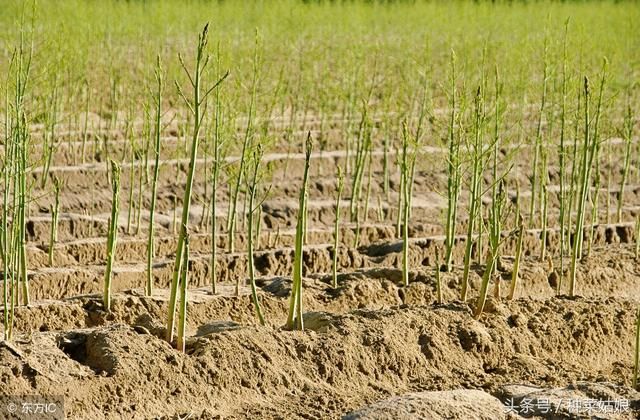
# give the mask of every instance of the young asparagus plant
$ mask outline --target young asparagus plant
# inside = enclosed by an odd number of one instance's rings
[[[187,310],[188,298],[187,294],[189,277],[189,233],[187,233],[184,242],[185,251],[183,257],[180,291],[180,303],[178,325],[177,342],[176,349],[184,353],[185,351],[186,326]]]
[[[547,168],[548,154],[545,146],[540,154],[541,166],[540,181],[539,179],[540,187],[540,203],[541,207],[540,212],[541,221],[540,225],[541,229],[540,240],[540,261],[546,261],[548,220],[548,170]]]
[[[540,170],[539,165],[540,154],[542,149],[542,136],[543,118],[545,111],[547,94],[548,74],[548,61],[547,57],[548,53],[548,40],[545,35],[543,54],[543,74],[541,99],[537,123],[536,134],[534,146],[533,171],[531,182],[531,194],[529,212],[529,224],[533,224],[536,200],[539,194],[538,187],[539,182],[538,178]]]
[[[620,182],[620,189],[618,197],[617,210],[617,217],[618,223],[622,223],[622,208],[624,200],[624,190],[628,179],[631,159],[631,151],[633,132],[633,124],[634,118],[633,118],[631,105],[628,102],[627,109],[624,120],[624,124],[622,132],[625,143],[625,151],[624,164],[622,178]]]
[[[586,207],[586,202],[588,197],[589,191],[592,167],[596,156],[597,140],[594,136],[591,136],[591,119],[589,103],[591,98],[589,80],[586,76],[584,79],[584,141],[581,154],[581,160],[579,178],[579,192],[574,235],[574,241],[572,251],[569,284],[569,295],[574,297],[576,284],[577,268],[578,262],[582,255],[582,247],[584,239],[584,226]]]
[[[352,178],[352,192],[350,204],[350,214],[351,222],[356,222],[355,233],[354,248],[359,245],[360,226],[361,220],[360,208],[362,191],[362,183],[367,160],[371,153],[372,138],[371,127],[371,123],[367,115],[367,105],[365,101],[363,104],[363,113],[359,128],[356,149],[354,172]]]
[[[504,208],[506,203],[505,178],[512,167],[507,168],[504,174],[499,174],[498,169],[500,163],[498,158],[500,151],[500,127],[502,114],[501,99],[501,87],[498,69],[496,65],[495,72],[495,84],[494,137],[491,149],[492,165],[492,180],[491,187],[492,197],[491,206],[489,210],[490,215],[488,232],[489,242],[489,250],[486,262],[485,270],[481,285],[480,293],[475,312],[475,316],[478,317],[482,314],[486,300],[489,285],[489,281],[497,270],[497,263],[500,257],[500,247],[503,241],[502,236],[502,227],[504,215]],[[500,298],[500,282],[498,277],[495,285],[496,297]]]
[[[195,67],[192,73],[188,70],[181,55],[179,55],[180,62],[193,90],[193,97],[190,101],[184,94],[180,85],[176,82],[179,94],[183,99],[193,118],[193,130],[191,142],[190,160],[182,206],[182,214],[170,292],[169,308],[167,317],[166,336],[167,341],[172,342],[174,333],[176,304],[178,287],[180,283],[180,277],[183,270],[183,260],[189,256],[184,256],[185,249],[184,244],[188,231],[189,215],[193,182],[195,173],[199,142],[199,136],[204,116],[202,112],[204,103],[211,92],[227,78],[228,72],[223,75],[220,79],[203,93],[201,91],[202,76],[209,62],[209,57],[205,51],[208,39],[208,23],[199,36],[196,51]]]
[[[490,148],[492,163],[492,170],[491,197],[492,201],[490,209],[491,221],[490,227],[492,230],[489,237],[495,237],[500,241],[501,236],[502,212],[504,204],[503,202],[506,198],[506,194],[504,190],[505,185],[503,180],[511,169],[510,165],[503,174],[499,174],[499,167],[503,165],[499,160],[501,140],[500,131],[502,120],[503,108],[501,100],[501,91],[502,89],[497,64],[495,70],[495,89],[494,112],[494,128],[493,143]],[[491,251],[493,255],[494,262],[499,260],[500,256],[498,253],[499,246],[492,247]]]
[[[129,178],[129,194],[127,202],[127,217],[126,234],[129,235],[131,234],[132,219],[134,202],[133,196],[135,184],[135,172],[137,152],[137,147],[132,125],[132,124],[128,122],[128,134],[130,146],[130,155]],[[128,121],[132,121],[129,118]]]
[[[584,79],[584,141],[581,153],[581,160],[579,177],[580,179],[578,203],[574,236],[572,251],[572,255],[569,282],[569,294],[573,296],[575,289],[575,282],[577,271],[577,265],[578,261],[581,257],[581,249],[584,238],[583,232],[584,220],[584,215],[589,185],[589,178],[591,167],[591,162],[596,144],[590,138],[590,115],[589,111],[590,91],[589,80],[586,76]]]
[[[84,166],[86,157],[86,144],[88,139],[89,133],[88,129],[89,113],[89,108],[91,97],[91,91],[88,80],[85,79],[84,82],[85,102],[84,111],[83,126],[82,135],[81,158],[81,162]]]
[[[337,280],[337,275],[339,247],[340,241],[339,237],[340,229],[340,211],[341,197],[344,185],[344,176],[342,170],[340,166],[338,166],[337,173],[337,187],[335,211],[334,238],[333,256],[332,279],[332,284],[335,289],[338,283]]]
[[[14,54],[15,88],[13,108],[13,125],[11,130],[14,146],[13,162],[15,163],[15,175],[13,181],[13,190],[14,212],[12,220],[15,235],[11,235],[16,241],[17,256],[14,279],[22,284],[22,303],[26,306],[30,304],[29,284],[27,273],[26,228],[26,212],[29,206],[27,198],[28,193],[27,180],[29,176],[29,169],[28,162],[30,143],[30,131],[27,120],[27,112],[25,104],[26,93],[31,69],[31,62],[33,54],[33,39],[29,44],[28,51],[25,45],[24,34],[21,31],[19,48]],[[17,304],[17,292],[15,300]]]
[[[460,297],[462,301],[466,301],[467,295],[473,244],[473,237],[479,213],[481,213],[482,177],[484,165],[484,156],[482,140],[483,127],[485,118],[483,108],[483,93],[479,86],[475,95],[474,118],[474,140],[470,147],[471,151],[472,167],[471,182],[469,200],[467,230],[465,246],[463,276]]]
[[[363,102],[363,106],[362,115],[359,126],[354,161],[354,172],[352,178],[352,187],[351,185],[352,194],[350,202],[350,221],[355,222],[358,217],[359,203],[360,193],[361,195],[362,177],[364,172],[368,148],[367,143],[370,138],[368,134],[370,130],[370,125],[367,114],[368,110],[367,104]]]
[[[524,229],[525,231],[524,220],[521,214],[520,205],[520,190],[518,184],[516,187],[516,204],[515,218],[517,225],[517,236],[515,253],[510,286],[508,297],[509,300],[514,300],[515,295],[519,278],[519,270],[523,247]],[[558,285],[558,291],[560,290]]]
[[[573,128],[573,140],[571,156],[570,160],[572,164],[570,173],[569,196],[567,199],[568,204],[567,215],[567,251],[572,252],[572,245],[575,241],[575,238],[572,242],[572,234],[574,226],[573,214],[577,209],[577,204],[579,189],[578,182],[578,178],[582,170],[581,165],[581,161],[579,152],[580,146],[579,140],[580,136],[580,128],[582,124],[582,95],[583,89],[578,89],[576,97],[576,103]]]
[[[564,264],[566,237],[566,219],[568,207],[568,203],[565,183],[566,181],[566,151],[565,147],[567,100],[567,42],[569,19],[565,20],[565,28],[563,44],[562,75],[561,98],[561,116],[560,135],[558,152],[559,158],[559,182],[560,186],[559,199],[560,251],[559,249],[560,263],[560,267],[557,286],[557,292],[561,291],[562,282],[564,274]]]
[[[390,178],[389,171],[390,163],[389,154],[390,150],[391,124],[388,117],[384,121],[383,149],[383,190],[385,197],[388,203],[390,200]],[[388,110],[384,115],[388,115]]]
[[[221,93],[219,88],[217,88],[215,94],[214,126],[213,130],[213,167],[211,171],[212,186],[210,207],[211,211],[211,222],[212,226],[211,233],[211,245],[212,249],[211,262],[211,285],[213,294],[217,294],[217,247],[218,225],[216,217],[217,209],[217,198],[220,173],[224,161],[223,148],[223,143],[221,139],[222,117],[222,106]],[[216,70],[220,76],[221,67],[220,60],[220,43],[218,42],[217,47]]]
[[[302,187],[300,192],[298,214],[296,227],[295,246],[292,287],[287,324],[288,329],[304,330],[303,315],[302,282],[303,260],[303,243],[305,233],[304,228],[306,224],[305,220],[307,216],[308,180],[308,176],[311,154],[313,145],[310,131],[307,137],[305,151],[305,163],[303,175]]]
[[[11,242],[9,219],[10,208],[9,190],[11,187],[11,180],[13,167],[12,156],[11,126],[9,112],[9,93],[7,88],[5,92],[5,124],[4,128],[5,134],[3,151],[4,153],[2,164],[3,197],[2,216],[2,225],[0,231],[0,243],[3,268],[3,340],[9,340],[11,335],[9,298],[13,304],[13,292],[10,288],[14,282],[10,279],[11,255]]]
[[[139,163],[138,178],[137,202],[135,206],[135,221],[136,223],[134,236],[138,236],[140,232],[143,202],[143,192],[144,188],[148,183],[148,156],[151,143],[150,136],[151,138],[151,127],[149,106],[146,102],[143,106],[143,114],[144,116],[142,132],[142,137],[144,140],[144,144],[141,151],[143,156],[142,157],[143,161]]]
[[[456,223],[461,181],[460,160],[459,152],[460,148],[459,136],[456,136],[455,127],[457,118],[456,101],[456,79],[455,54],[452,50],[451,61],[451,76],[450,111],[448,139],[447,178],[447,212],[445,234],[445,256],[444,263],[445,271],[450,271],[452,267],[452,259],[456,230]]]
[[[50,238],[50,242],[48,252],[48,262],[50,267],[52,267],[54,263],[54,248],[57,241],[58,235],[59,202],[60,203],[59,197],[61,184],[60,180],[55,176],[53,180],[54,194],[54,203],[50,208],[52,217],[51,224]]]
[[[399,175],[399,189],[397,201],[397,210],[395,224],[395,234],[397,238],[402,238],[402,212],[404,196],[404,190],[406,182],[402,169],[401,154],[401,148],[396,148],[395,159],[396,165],[398,169]]]
[[[149,221],[147,247],[146,277],[145,292],[146,296],[151,296],[153,292],[153,260],[155,256],[155,211],[157,200],[157,187],[159,174],[160,164],[161,140],[162,124],[161,120],[162,116],[162,99],[164,88],[164,72],[159,54],[156,58],[156,64],[154,72],[156,85],[156,88],[152,95],[155,106],[154,125],[154,146],[153,150],[154,156],[154,168],[151,187],[151,200],[149,212]]]
[[[413,178],[411,174],[415,165],[417,153],[414,146],[410,151],[410,141],[406,123],[403,123],[402,134],[402,144],[401,167],[402,177],[405,181],[402,191],[403,196],[402,205],[402,237],[403,241],[402,246],[402,275],[404,287],[409,285],[409,240],[408,227],[410,218],[411,194],[411,182]]]
[[[501,233],[501,226],[506,194],[505,194],[503,181],[500,181],[500,186],[492,204],[490,212],[489,229],[489,251],[487,256],[485,269],[482,280],[479,297],[477,303],[474,313],[474,317],[479,318],[483,312],[487,296],[489,282],[496,270],[497,261],[499,254],[499,249],[502,242]]]
[[[603,105],[603,99],[607,75],[608,60],[604,57],[600,82],[599,91],[594,119],[593,140],[595,145],[594,154],[594,167],[593,172],[594,174],[593,197],[589,196],[591,200],[591,220],[588,239],[587,255],[590,255],[592,249],[595,227],[599,221],[599,195],[601,183],[600,162],[600,123],[602,114],[604,110]]]
[[[364,223],[368,222],[369,206],[370,205],[371,191],[373,173],[372,164],[372,150],[373,149],[369,148],[367,160],[367,185],[366,192],[364,200]],[[359,228],[358,231],[359,233]]]
[[[251,291],[252,299],[258,319],[261,325],[265,326],[265,320],[261,308],[257,293],[255,277],[254,250],[254,215],[263,202],[255,203],[260,174],[260,166],[263,155],[262,144],[258,144],[253,153],[252,158],[248,166],[250,173],[245,177],[247,181],[247,189],[249,193],[248,223],[248,244],[247,248],[248,256],[248,268]],[[239,294],[237,290],[235,294]]]
[[[119,201],[120,179],[120,167],[113,159],[111,162],[112,202],[111,215],[109,221],[109,228],[107,240],[107,259],[105,273],[103,300],[103,306],[105,311],[109,312],[111,309],[111,292],[112,270],[115,257],[116,244],[118,227]]]

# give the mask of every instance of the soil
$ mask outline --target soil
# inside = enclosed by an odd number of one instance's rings
[[[104,161],[88,146],[85,158],[79,157],[80,144],[63,142],[54,157],[50,173],[64,180],[53,265],[48,262],[52,195],[35,184],[27,227],[29,278],[33,304],[16,308],[13,340],[0,342],[0,387],[6,395],[62,396],[67,419],[292,418],[321,419],[440,419],[590,418],[631,419],[640,417],[640,394],[631,388],[637,308],[640,295],[640,267],[635,255],[636,239],[634,222],[640,211],[640,188],[634,173],[625,191],[621,221],[616,216],[619,188],[602,189],[600,218],[594,227],[593,246],[578,267],[577,297],[566,297],[568,261],[559,259],[557,186],[549,185],[549,227],[545,258],[541,258],[541,230],[528,228],[524,236],[524,253],[515,300],[506,299],[513,268],[516,238],[506,234],[486,311],[478,320],[472,316],[484,266],[485,249],[474,248],[469,299],[460,301],[467,196],[463,192],[452,272],[441,272],[443,303],[437,303],[435,271],[443,251],[444,172],[429,163],[442,159],[437,148],[427,151],[417,174],[410,230],[410,285],[402,285],[400,243],[396,233],[398,175],[392,170],[390,196],[386,198],[382,183],[382,151],[375,155],[367,219],[357,225],[348,221],[350,185],[346,185],[342,204],[337,288],[332,287],[335,166],[344,162],[344,150],[326,150],[314,155],[310,183],[309,222],[304,258],[304,332],[284,329],[288,312],[298,195],[302,162],[299,150],[280,148],[266,159],[274,162],[272,187],[261,209],[261,232],[254,256],[258,291],[268,325],[259,326],[247,284],[246,236],[240,208],[234,252],[228,252],[229,238],[226,232],[227,184],[221,182],[216,219],[219,235],[212,237],[207,205],[212,191],[198,176],[190,218],[191,244],[187,350],[182,354],[164,339],[169,286],[175,253],[174,214],[180,214],[186,167],[179,138],[172,138],[163,154],[156,228],[153,296],[144,296],[148,213],[136,214],[137,192],[129,219],[129,193],[122,193],[111,312],[103,311],[102,299],[107,227],[111,199]],[[570,407],[569,401],[617,401],[626,404],[621,411]],[[521,159],[507,184],[526,186],[527,159]],[[216,274],[219,282],[216,295],[211,290],[213,240],[217,245]],[[123,166],[123,192],[128,191],[129,166]],[[549,411],[539,404],[525,412],[522,407],[533,401],[549,403]],[[612,173],[613,186],[619,179],[619,167],[600,169]],[[114,134],[113,151],[122,151],[123,140]],[[134,165],[135,180],[145,166],[142,160]],[[144,188],[141,208],[148,208],[148,187]],[[551,167],[550,183],[558,182]],[[522,187],[521,196],[531,194]]]
[[[62,302],[47,302],[20,311],[19,329],[32,332],[0,347],[0,380],[8,394],[64,395],[69,418],[176,418],[190,415],[196,418],[334,418],[389,396],[416,392],[467,389],[485,392],[480,399],[469,393],[466,405],[489,419],[502,407],[494,402],[485,408],[488,397],[508,399],[508,386],[515,383],[543,387],[562,387],[568,384],[611,382],[627,385],[616,392],[628,399],[634,410],[639,408],[640,394],[628,388],[630,373],[629,359],[634,339],[633,324],[637,304],[621,298],[594,299],[580,298],[521,299],[511,302],[490,301],[488,313],[478,321],[471,316],[471,303],[381,305],[375,296],[363,299],[363,308],[340,313],[350,305],[336,305],[335,312],[310,310],[305,315],[306,332],[289,332],[280,327],[287,305],[264,301],[271,324],[261,328],[250,321],[252,310],[248,296],[227,299],[195,291],[189,313],[190,333],[186,355],[178,352],[164,340],[163,318],[167,296],[146,297],[118,294],[111,314],[102,313],[98,298],[85,298]],[[444,406],[453,404],[451,395],[441,394],[440,403],[428,403],[425,408],[446,418],[470,418],[454,403],[456,417],[450,417]],[[366,418],[370,407],[351,418]],[[621,418],[634,418],[635,411]]]

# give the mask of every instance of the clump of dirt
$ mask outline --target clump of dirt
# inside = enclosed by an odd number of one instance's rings
[[[460,389],[460,390],[411,393],[405,394],[375,403],[344,416],[343,420],[386,420],[403,419],[410,420],[444,418],[454,420],[493,420],[516,419],[516,415],[509,415],[505,413],[504,406],[498,399],[483,391]]]
[[[481,390],[458,389],[449,391],[435,391],[404,394],[368,405],[343,417],[343,420],[391,420],[400,418],[410,420],[430,418],[442,418],[460,420],[500,420],[529,418],[544,419],[595,418],[603,420],[608,419],[633,419],[639,407],[640,395],[637,391],[610,383],[578,382],[567,387],[548,389],[523,385],[504,385],[497,394],[499,398]]]

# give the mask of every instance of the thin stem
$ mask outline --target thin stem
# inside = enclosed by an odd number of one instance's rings
[[[113,265],[115,258],[115,251],[117,236],[118,224],[119,202],[120,176],[120,166],[113,160],[111,161],[112,185],[112,190],[113,194],[112,199],[112,205],[111,214],[109,222],[109,231],[107,241],[107,259],[105,273],[103,300],[103,306],[106,312],[110,312],[111,308],[111,286]]]
[[[304,330],[304,325],[303,320],[302,293],[303,255],[304,251],[303,246],[304,241],[307,212],[308,186],[308,176],[312,149],[313,145],[310,131],[307,137],[305,152],[305,163],[302,187],[300,192],[299,201],[298,215],[296,227],[295,248],[293,272],[292,291],[290,301],[287,325],[288,329],[295,329]]]

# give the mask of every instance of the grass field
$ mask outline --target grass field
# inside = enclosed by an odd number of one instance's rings
[[[0,156],[2,195],[0,210],[1,303],[0,412],[19,395],[62,396],[67,418],[516,418],[520,415],[539,418],[638,418],[640,397],[636,388],[640,342],[640,142],[640,9],[635,2],[301,1],[15,1],[0,9]]]

